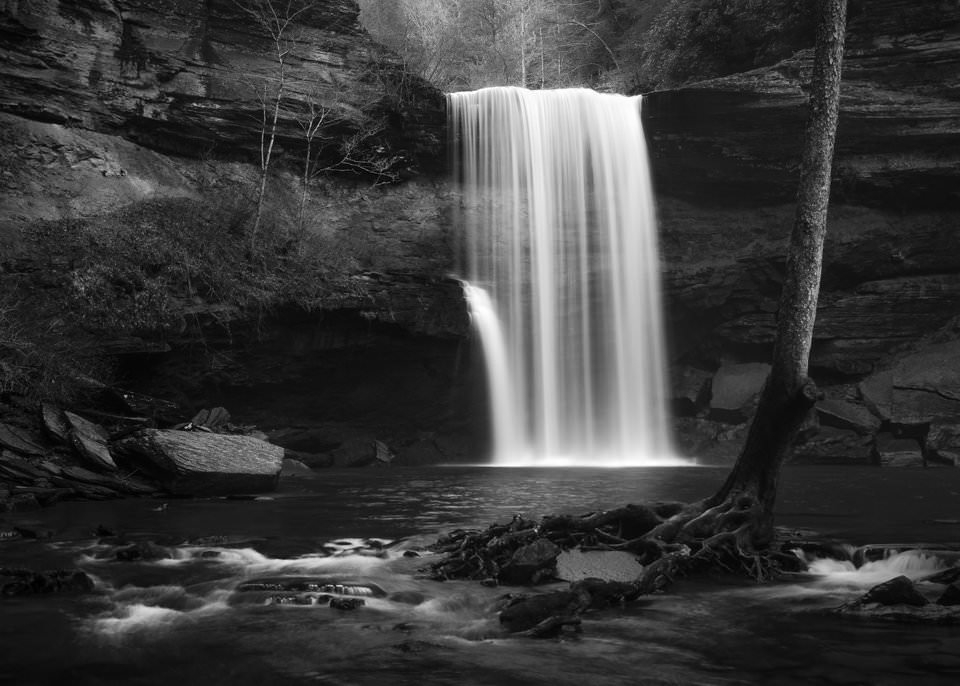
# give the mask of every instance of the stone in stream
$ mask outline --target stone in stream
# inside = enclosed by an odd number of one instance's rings
[[[187,431],[144,429],[115,443],[118,454],[142,467],[146,472],[155,476],[170,493],[181,495],[219,495],[273,491],[277,486],[284,456],[283,448],[249,436],[229,435]]]
[[[960,466],[960,424],[952,424],[932,423],[925,439],[923,454],[927,466]]]
[[[592,597],[584,589],[572,589],[564,591],[558,591],[528,596],[508,597],[506,606],[499,614],[499,622],[508,633],[516,633],[530,631],[553,618],[558,619],[550,625],[558,630],[580,615],[591,605]]]
[[[946,588],[941,596],[937,601],[938,605],[951,607],[960,606],[960,584],[955,582],[948,586]]]
[[[75,570],[59,570],[39,572],[23,569],[10,569],[0,568],[0,596],[14,596],[43,595],[57,593],[82,593],[91,592],[95,586],[93,579],[83,571]]]
[[[537,583],[542,580],[553,577],[555,569],[555,561],[562,550],[557,545],[545,538],[539,538],[530,543],[516,550],[500,571],[498,577],[503,583],[520,585]]]
[[[875,604],[887,606],[894,605],[908,605],[918,607],[926,606],[929,601],[919,593],[913,583],[908,577],[901,575],[875,586],[852,604],[861,607],[865,605]]]

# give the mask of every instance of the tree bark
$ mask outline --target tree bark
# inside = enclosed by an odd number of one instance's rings
[[[810,110],[805,136],[796,211],[788,250],[785,277],[780,300],[772,368],[764,388],[743,449],[734,468],[723,486],[704,506],[708,508],[743,497],[755,499],[754,543],[763,545],[772,535],[772,514],[780,469],[818,393],[807,373],[820,284],[835,137],[837,127],[847,0],[818,0],[818,26],[810,98]]]

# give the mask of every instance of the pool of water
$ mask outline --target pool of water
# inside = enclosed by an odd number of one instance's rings
[[[550,469],[435,468],[329,471],[310,481],[288,481],[270,500],[132,500],[98,503],[68,503],[17,518],[19,524],[49,531],[49,540],[0,543],[0,566],[42,568],[81,567],[97,580],[97,590],[79,597],[0,598],[0,684],[519,684],[954,684],[960,679],[960,628],[855,621],[826,611],[862,593],[880,577],[925,570],[938,563],[922,560],[867,573],[825,569],[819,574],[761,586],[721,580],[680,582],[667,594],[647,597],[626,608],[587,613],[581,631],[553,641],[503,636],[494,609],[498,597],[511,590],[464,582],[432,582],[419,572],[431,559],[422,549],[444,531],[527,515],[585,511],[657,499],[695,500],[713,493],[727,473],[720,468]],[[960,541],[960,470],[893,470],[842,468],[786,468],[782,480],[777,523],[817,531],[858,544],[923,542],[944,545]],[[354,611],[279,602],[276,594],[243,591],[250,581],[297,577],[319,584],[367,585],[384,591]],[[99,542],[93,531],[100,526],[159,543],[173,558],[148,562],[118,562],[114,546]]]

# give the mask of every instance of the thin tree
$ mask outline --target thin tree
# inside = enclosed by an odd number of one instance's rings
[[[269,37],[276,62],[275,86],[271,94],[268,79],[256,91],[261,110],[260,145],[260,179],[254,221],[250,234],[251,250],[255,245],[261,224],[269,174],[278,128],[279,119],[286,87],[286,67],[293,43],[289,33],[297,18],[315,6],[316,2],[307,0],[233,0],[234,5],[254,21]]]
[[[747,555],[766,548],[773,539],[773,510],[781,467],[792,448],[796,435],[820,393],[807,374],[820,285],[833,155],[838,118],[847,0],[817,0],[818,27],[810,92],[809,115],[805,133],[796,210],[787,255],[785,276],[779,303],[772,366],[742,451],[726,481],[714,496],[692,506],[652,530],[649,537],[672,542],[696,542],[702,559],[721,549]],[[676,561],[665,555],[661,562],[667,569]],[[647,577],[654,586],[655,569]]]

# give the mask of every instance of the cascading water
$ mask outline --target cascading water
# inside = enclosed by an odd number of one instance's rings
[[[463,186],[467,293],[486,355],[494,426],[495,464],[549,464],[634,465],[674,463],[665,407],[666,379],[655,215],[638,99],[580,89],[540,91],[501,87],[448,95],[448,109],[458,172]]]

